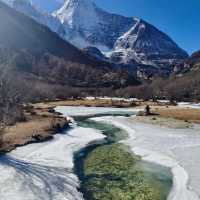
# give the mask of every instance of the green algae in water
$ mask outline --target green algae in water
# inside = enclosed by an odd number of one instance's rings
[[[101,131],[105,135],[107,136],[107,139],[98,144],[94,144],[90,147],[85,148],[86,152],[82,155],[83,152],[79,152],[76,161],[75,160],[76,171],[81,181],[81,192],[83,192],[85,199],[90,200],[166,200],[172,185],[171,177],[167,170],[161,167],[156,169],[156,165],[147,163],[140,160],[141,159],[129,152],[126,146],[117,144],[117,142],[127,137],[127,133],[120,129],[110,124],[95,122],[91,120],[78,121],[78,126],[94,128]]]
[[[108,145],[96,148],[95,150],[91,152],[87,158],[84,163],[84,173],[85,179],[83,188],[86,195],[87,193],[86,199],[91,200],[108,200],[112,199],[119,200],[160,200],[161,198],[160,192],[156,187],[152,187],[146,180],[144,175],[142,171],[135,168],[136,162],[139,161],[139,158],[125,151],[117,143],[112,145]]]

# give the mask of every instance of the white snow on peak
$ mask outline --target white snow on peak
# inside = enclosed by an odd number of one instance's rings
[[[132,34],[132,32],[134,32],[137,26],[140,26],[141,21],[142,20],[138,18],[134,18],[136,21],[135,25],[129,30],[120,37],[118,39],[115,44],[115,50],[124,49],[124,47],[121,47],[121,42],[123,41],[132,42],[130,43],[134,44],[138,37],[138,34]],[[131,51],[131,46],[129,48]]]
[[[54,13],[54,16],[57,16],[63,24],[67,25],[71,28],[77,28],[81,27],[88,30],[88,32],[90,28],[95,26],[97,22],[97,18],[95,10],[95,4],[90,0],[67,0],[63,6],[59,10]]]

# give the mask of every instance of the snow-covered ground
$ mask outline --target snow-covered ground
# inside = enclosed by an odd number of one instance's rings
[[[141,101],[139,99],[135,98],[127,98],[113,97],[109,97],[103,96],[105,97],[94,97],[90,96],[92,97],[87,97],[84,99],[89,100],[93,100],[97,99],[102,100],[106,100],[121,101],[129,102],[136,101]]]
[[[134,153],[141,156],[143,160],[148,161],[162,165],[170,168],[173,175],[173,188],[167,200],[200,200],[200,172],[199,174],[200,164],[199,156],[200,154],[200,126],[196,126],[192,129],[170,129],[148,124],[137,123],[123,117],[101,117],[93,119],[97,121],[102,121],[110,123],[123,129],[129,134],[129,138],[123,142],[131,147]]]
[[[62,113],[66,116],[72,116],[70,117],[77,116],[94,115],[101,114],[114,113],[131,112],[135,113],[142,109],[128,108],[115,108],[97,107],[89,107],[79,106],[81,107],[73,106],[58,106],[55,110],[58,112]]]
[[[178,105],[179,107],[190,108],[200,109],[200,103],[196,103],[186,102],[179,102]]]
[[[104,136],[95,130],[86,128],[76,127],[64,134],[60,134],[56,135],[54,140],[44,143],[33,144],[18,148],[11,153],[0,157],[0,199],[3,200],[83,200],[82,194],[77,191],[77,187],[79,186],[79,179],[72,173],[73,163],[73,153],[87,145],[89,142],[103,138]]]

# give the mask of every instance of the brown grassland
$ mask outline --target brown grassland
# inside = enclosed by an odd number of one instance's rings
[[[51,113],[46,110],[47,109],[42,110],[42,109],[38,110],[34,108],[28,109],[29,110],[25,110],[26,121],[22,122],[19,122],[12,126],[7,126],[3,132],[1,134],[0,152],[7,152],[12,150],[19,146],[21,146],[27,144],[36,142],[45,141],[52,138],[55,133],[64,127],[68,123],[67,119],[61,117],[56,113]]]
[[[174,119],[186,121],[196,123],[200,123],[200,109],[185,108],[181,108],[176,106],[172,106],[166,107],[167,106],[158,107],[156,105],[153,109],[153,112],[161,116],[161,117],[170,118],[174,118]]]

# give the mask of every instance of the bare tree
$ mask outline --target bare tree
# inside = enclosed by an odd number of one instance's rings
[[[18,86],[15,79],[15,82],[7,77],[3,76],[1,76],[0,79],[0,122],[2,127],[4,127],[4,125],[12,124],[21,119],[23,115],[22,108],[22,95],[18,88],[16,87]]]

